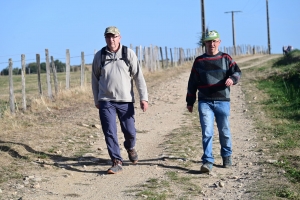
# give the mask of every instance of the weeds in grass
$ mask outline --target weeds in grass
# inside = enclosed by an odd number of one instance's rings
[[[142,197],[145,199],[156,199],[163,200],[167,199],[168,196],[167,191],[169,187],[169,182],[168,182],[164,180],[160,180],[155,178],[151,178],[142,185],[140,187],[143,189],[137,191],[139,192],[135,195],[138,196]]]
[[[39,153],[41,154],[37,154],[37,157],[41,159],[46,159],[50,157],[48,155],[44,153]]]
[[[83,147],[81,147],[75,152],[74,156],[77,157],[81,157],[85,154],[90,152],[90,146],[85,145],[87,146]]]
[[[278,197],[290,199],[293,199],[294,195],[294,192],[287,188],[281,188],[275,192],[276,196]]]
[[[0,183],[7,182],[8,180],[15,179],[21,179],[23,177],[22,174],[18,173],[18,166],[16,166],[12,164],[8,166],[1,166],[0,169]]]
[[[300,156],[294,156],[288,155],[290,156],[284,156],[284,155],[280,157],[281,162],[279,162],[275,163],[276,166],[280,168],[282,168],[287,172],[286,175],[293,183],[299,183],[300,181],[300,168],[299,170],[300,164]]]

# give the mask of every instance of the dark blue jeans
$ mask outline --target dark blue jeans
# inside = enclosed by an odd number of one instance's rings
[[[122,161],[123,161],[120,153],[120,149],[118,141],[117,130],[116,117],[118,116],[119,122],[120,120],[121,129],[124,135],[125,140],[124,142],[124,146],[126,149],[130,149],[134,147],[136,142],[136,134],[134,114],[134,106],[132,102],[126,103],[128,102],[119,102],[99,101],[100,108],[99,109],[99,114],[103,132],[104,132],[105,138],[106,143],[109,155],[112,160],[116,159]]]

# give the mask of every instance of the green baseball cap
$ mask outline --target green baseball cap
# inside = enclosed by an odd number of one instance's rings
[[[107,34],[110,34],[108,33],[115,35],[120,35],[120,32],[118,28],[114,26],[109,26],[111,27],[108,27],[105,29],[104,36]]]
[[[204,39],[204,41],[208,41],[218,39],[216,38],[220,38],[220,36],[218,32],[214,30],[211,31],[210,30]]]

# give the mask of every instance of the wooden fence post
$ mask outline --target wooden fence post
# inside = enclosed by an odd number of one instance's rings
[[[177,67],[178,63],[178,48],[174,48],[174,55],[175,67]]]
[[[166,69],[168,66],[168,54],[167,47],[165,45],[165,49],[166,59]]]
[[[174,66],[173,61],[172,49],[170,47],[170,51],[171,63],[172,68]]]
[[[148,52],[147,47],[144,47],[143,54],[144,59],[144,63],[145,69],[146,67],[149,72],[150,70],[148,66]]]
[[[155,63],[155,59],[153,47],[151,44],[149,48],[148,47],[149,57],[149,63],[151,70],[151,71],[155,71],[156,70]]]
[[[58,86],[57,73],[54,61],[53,56],[51,56],[51,66],[53,74],[54,83],[55,89],[55,93],[57,96],[58,90]]]
[[[158,46],[154,46],[153,48],[152,46],[153,61],[155,69],[155,70],[159,70],[161,69],[159,59]]]
[[[11,57],[9,60],[9,98],[10,106],[10,110],[12,114],[15,114],[15,106],[14,99],[15,99],[14,95],[13,80],[13,63]]]
[[[69,49],[66,49],[66,89],[68,90],[70,87],[70,53]]]
[[[190,61],[189,60],[189,52],[187,48],[185,52],[184,50],[185,53],[183,54],[186,55],[184,61]],[[185,63],[186,62],[184,62],[184,63]]]
[[[164,61],[163,57],[162,48],[160,47],[161,60],[162,64],[162,68],[164,68]]]
[[[156,70],[155,63],[156,62],[154,52],[154,50],[155,46],[154,48],[151,44],[149,48],[148,47],[149,62],[149,66],[151,69],[151,71],[155,71]]]
[[[46,71],[48,91],[48,97],[52,99],[53,97],[51,86],[50,71],[50,66],[49,57],[49,53],[48,49],[45,49],[46,61]]]
[[[181,48],[179,48],[179,65],[182,65],[184,61],[184,50]]]
[[[81,78],[80,83],[81,81],[81,87],[83,87],[85,82],[85,65],[84,52],[81,52]]]
[[[42,95],[41,78],[40,77],[41,70],[40,63],[40,55],[38,54],[36,54],[37,71],[38,81],[39,94]]]
[[[26,69],[25,56],[23,53],[21,56],[21,62],[22,68],[21,72],[22,80],[22,103],[23,109],[25,112],[27,108],[26,105],[26,96],[25,87],[26,89],[25,84],[25,79]]]
[[[144,67],[143,60],[143,50],[141,44],[139,47],[139,55],[140,53],[139,57],[141,69],[142,68]]]
[[[136,47],[136,52],[137,60],[139,60],[139,54],[138,49],[139,49],[137,45]]]

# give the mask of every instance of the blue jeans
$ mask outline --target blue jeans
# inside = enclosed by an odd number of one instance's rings
[[[120,153],[120,149],[118,140],[117,131],[116,117],[118,116],[120,123],[122,132],[123,132],[125,140],[124,142],[124,146],[126,149],[130,149],[134,147],[136,143],[136,134],[134,114],[135,114],[134,109],[134,104],[131,102],[127,103],[122,102],[118,102],[100,101],[99,103],[100,107],[99,112],[102,129],[105,136],[105,139],[109,155],[112,160],[118,160],[123,161]]]
[[[207,162],[214,163],[213,150],[214,123],[214,119],[216,119],[217,126],[219,134],[219,139],[221,147],[220,153],[222,157],[226,157],[232,155],[232,149],[231,136],[229,124],[230,106],[230,102],[226,101],[198,101],[198,108],[200,119],[200,123],[202,131],[202,138],[203,152],[202,160],[203,164]]]

